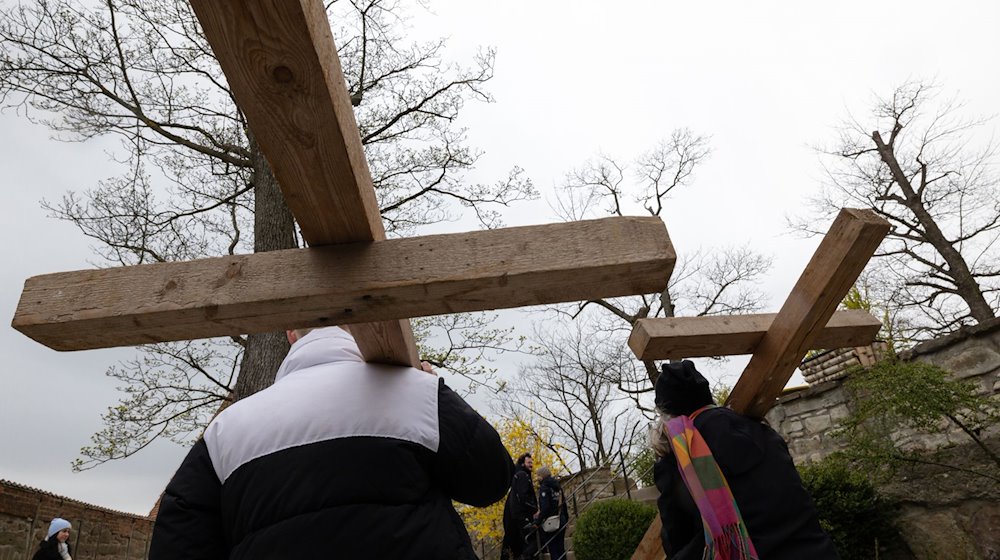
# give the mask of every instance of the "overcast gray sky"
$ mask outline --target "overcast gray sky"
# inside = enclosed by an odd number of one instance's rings
[[[819,241],[789,235],[784,222],[820,184],[823,174],[811,146],[831,142],[836,125],[852,110],[861,115],[875,93],[885,94],[907,78],[931,79],[966,100],[969,115],[988,115],[1000,112],[1000,75],[996,71],[1000,42],[1000,2],[913,2],[609,2],[430,0],[434,14],[417,14],[413,33],[426,37],[449,35],[455,56],[466,55],[479,45],[493,45],[498,51],[492,90],[496,104],[468,106],[463,117],[472,143],[486,151],[475,180],[491,181],[515,164],[524,168],[547,198],[566,172],[600,151],[629,161],[682,125],[712,137],[713,156],[697,173],[694,186],[674,196],[664,216],[677,252],[748,242],[776,259],[765,284],[773,311],[779,307]],[[156,446],[131,459],[81,474],[71,474],[70,462],[100,424],[100,413],[117,400],[114,384],[102,375],[107,366],[133,354],[127,349],[62,354],[46,349],[7,327],[0,330],[0,477],[101,505],[139,513],[147,512],[186,450],[168,444]],[[88,243],[72,226],[47,218],[38,201],[58,198],[69,189],[82,190],[117,172],[107,153],[119,148],[115,142],[62,143],[51,140],[50,132],[8,112],[0,117],[0,159],[5,193],[0,230],[5,241],[0,248],[0,310],[11,319],[25,278],[37,274],[90,267]],[[510,225],[556,221],[544,201],[523,205],[506,217]],[[733,377],[745,361],[734,360],[724,365],[705,365],[712,375]]]

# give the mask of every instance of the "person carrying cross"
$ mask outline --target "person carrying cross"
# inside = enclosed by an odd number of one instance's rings
[[[287,331],[291,347],[271,387],[236,402],[218,414],[189,453],[164,492],[152,536],[149,560],[315,558],[476,559],[466,528],[453,506],[452,500],[476,506],[487,506],[503,498],[514,472],[513,463],[494,428],[436,376],[414,368],[365,363],[348,328],[327,328]]]
[[[661,494],[657,502],[662,524],[661,538],[664,550],[671,560],[699,560],[706,557],[715,560],[838,560],[839,556],[829,536],[821,529],[814,503],[803,485],[783,439],[769,426],[715,404],[707,381],[688,359],[678,363],[665,363],[655,385],[655,404],[662,417],[651,432],[651,444],[658,457],[654,467],[654,481]]]

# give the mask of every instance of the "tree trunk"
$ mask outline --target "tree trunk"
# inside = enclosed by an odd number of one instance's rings
[[[927,210],[920,197],[903,171],[896,158],[893,149],[884,143],[880,134],[876,131],[872,135],[881,159],[889,168],[895,181],[903,193],[906,207],[911,211],[924,229],[925,238],[941,256],[947,265],[947,274],[955,284],[957,295],[963,299],[969,308],[971,316],[980,324],[996,317],[995,313],[986,300],[980,287],[973,276],[963,256],[947,239],[934,219]]]
[[[254,187],[254,252],[261,252],[293,248],[297,247],[294,218],[287,206],[269,164],[260,149],[252,134],[248,133],[253,169],[252,180]],[[289,347],[284,331],[248,335],[247,341],[233,393],[234,402],[246,397],[272,385],[277,370],[288,351]]]

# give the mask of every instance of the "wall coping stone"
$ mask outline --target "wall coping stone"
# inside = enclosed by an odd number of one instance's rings
[[[911,360],[920,355],[938,352],[968,339],[984,337],[996,332],[1000,332],[1000,317],[980,324],[964,326],[952,333],[922,342],[907,350],[900,352],[899,357],[904,360]]]
[[[7,488],[11,488],[39,495],[42,495],[58,499],[64,502],[78,505],[88,509],[139,520],[148,521],[153,521],[152,517],[117,510],[84,502],[32,487],[4,479],[0,479],[0,494],[4,494]]]
[[[844,378],[836,378],[818,383],[787,388],[778,399],[778,404],[783,404],[794,400],[813,397],[837,388],[843,383]]]

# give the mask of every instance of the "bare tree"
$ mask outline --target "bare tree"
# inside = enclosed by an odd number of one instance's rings
[[[128,265],[297,247],[299,242],[293,219],[268,166],[186,1],[145,2],[140,0],[39,0],[0,11],[0,101],[33,121],[52,128],[62,140],[83,141],[102,136],[118,136],[122,147],[115,155],[124,172],[82,192],[69,192],[61,201],[44,203],[54,216],[72,222],[92,240],[101,263]],[[536,196],[532,184],[517,167],[494,184],[468,184],[463,174],[474,166],[480,154],[464,143],[464,130],[455,124],[460,110],[467,101],[491,101],[484,84],[492,77],[493,51],[484,51],[465,67],[442,60],[443,41],[410,45],[404,38],[405,19],[393,0],[340,0],[328,4],[380,207],[390,236],[454,216],[462,207],[471,209],[486,228],[500,223],[496,207]],[[125,383],[126,399],[106,414],[107,428],[95,436],[95,445],[83,451],[89,465],[129,455],[160,434],[186,441],[205,418],[204,410],[229,399],[239,399],[270,385],[287,348],[283,333],[265,333],[193,346],[188,343],[157,345],[144,350],[148,357],[111,368],[108,373]],[[431,352],[453,360],[438,365],[447,368],[463,354],[445,348]],[[449,326],[448,320],[424,322],[425,332]],[[187,380],[162,381],[183,371]],[[503,346],[503,337],[489,341],[490,346]],[[472,345],[463,338],[452,350]]]
[[[665,289],[660,293],[594,300],[545,308],[562,320],[554,327],[538,330],[531,341],[540,356],[537,363],[525,368],[519,379],[512,383],[501,413],[516,416],[528,409],[545,419],[582,467],[605,464],[618,453],[632,457],[632,448],[646,424],[644,415],[652,417],[651,402],[645,396],[652,391],[659,371],[654,362],[636,360],[625,343],[636,321],[642,318],[743,313],[759,310],[766,300],[757,283],[770,266],[772,260],[745,247],[729,247],[718,250],[702,250],[681,256],[669,281],[664,277]],[[708,139],[681,129],[636,159],[631,168],[604,154],[568,174],[565,184],[552,208],[564,220],[575,220],[607,215],[638,213],[661,216],[671,192],[690,185],[696,167],[709,156]]]
[[[791,225],[800,231],[815,234],[814,225],[844,206],[867,206],[893,224],[876,257],[884,286],[892,286],[893,304],[907,311],[913,320],[915,337],[948,333],[963,325],[979,323],[995,318],[1000,302],[1000,262],[997,241],[1000,236],[1000,184],[997,173],[997,145],[991,140],[980,139],[984,121],[961,117],[962,105],[953,100],[940,101],[933,86],[920,82],[909,82],[897,87],[889,97],[876,99],[870,117],[863,120],[852,118],[843,126],[836,147],[826,150],[828,183],[822,192],[811,200],[811,213]]]
[[[916,341],[910,336],[918,330],[913,323],[912,315],[899,305],[901,286],[893,282],[894,271],[887,269],[892,267],[890,261],[884,259],[868,265],[841,304],[842,309],[860,309],[870,313],[883,323],[877,338],[885,343],[893,354],[912,346]]]
[[[553,309],[574,319],[598,321],[604,330],[623,344],[636,321],[643,318],[672,316],[748,313],[760,309],[766,299],[756,284],[771,265],[771,259],[744,247],[729,247],[715,250],[704,249],[679,257],[678,264],[662,293],[621,298],[588,300],[573,306],[558,306]],[[670,136],[636,159],[631,172],[627,166],[604,154],[569,174],[553,209],[564,219],[581,219],[598,215],[626,215],[634,210],[661,217],[669,195],[677,189],[689,187],[696,169],[710,154],[707,137],[696,135],[688,129],[677,129]],[[651,391],[659,372],[654,363],[643,363],[645,377],[621,379],[618,384],[634,396]],[[601,313],[587,316],[587,310],[597,308]]]
[[[81,447],[80,456],[73,461],[73,470],[86,470],[108,461],[127,457],[144,449],[159,437],[183,444],[198,437],[221,405],[231,399],[231,394],[240,364],[239,353],[231,352],[225,341],[211,339],[178,343],[147,345],[139,355],[131,360],[109,368],[106,374],[120,382],[118,388],[123,394],[117,405],[108,408],[103,417],[103,429],[91,436],[91,445]]]
[[[515,333],[515,327],[495,327],[498,315],[494,313],[464,313],[458,314],[416,318],[411,321],[416,339],[424,341],[421,347],[421,359],[428,362],[436,368],[443,368],[462,376],[468,381],[468,392],[473,393],[482,388],[499,393],[504,387],[503,381],[497,379],[497,369],[491,365],[497,355],[515,353],[530,354],[533,350],[528,346],[526,337]],[[432,338],[439,343],[435,347],[429,343]]]
[[[551,330],[537,332],[534,338],[539,344],[536,361],[522,370],[501,406],[504,416],[515,418],[528,416],[541,419],[551,428],[554,441],[563,446],[572,456],[579,469],[610,464],[619,454],[630,455],[638,433],[645,429],[646,421],[633,407],[629,398],[618,390],[614,380],[623,375],[618,369],[631,366],[627,347],[617,344],[609,344],[602,331],[584,332],[569,325],[561,325]]]

